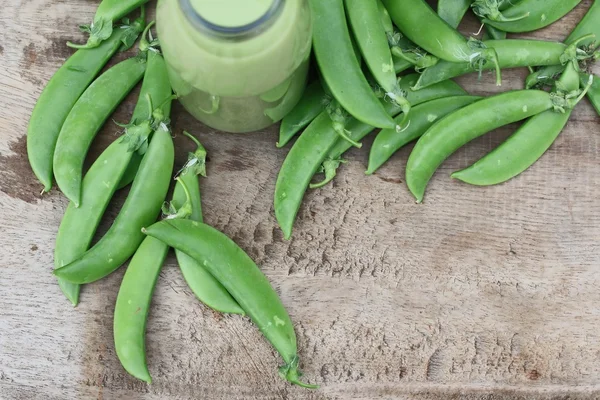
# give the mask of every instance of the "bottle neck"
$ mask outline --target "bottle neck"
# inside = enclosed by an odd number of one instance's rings
[[[180,7],[190,23],[199,31],[209,35],[225,39],[239,41],[249,39],[258,35],[268,29],[277,19],[281,14],[287,0],[273,0],[266,12],[256,19],[248,23],[244,24],[229,26],[213,22],[208,19],[199,13],[192,3],[193,0],[179,0]]]

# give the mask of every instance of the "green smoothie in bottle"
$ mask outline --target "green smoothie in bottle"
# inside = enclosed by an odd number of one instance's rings
[[[214,128],[229,132],[248,132],[262,129],[282,119],[298,102],[305,88],[310,56],[312,27],[309,7],[306,0],[159,0],[157,11],[157,27],[161,45],[168,67],[171,83],[183,106],[197,119]]]

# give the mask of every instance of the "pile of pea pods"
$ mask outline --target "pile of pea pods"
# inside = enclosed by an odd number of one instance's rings
[[[314,30],[313,44],[318,73],[297,106],[282,121],[277,147],[283,147],[301,132],[291,147],[277,178],[274,200],[276,218],[286,238],[290,239],[297,213],[307,189],[323,187],[335,178],[337,169],[346,162],[341,156],[352,147],[360,147],[363,138],[380,127],[370,151],[366,174],[372,175],[396,152],[410,142],[417,141],[406,163],[406,184],[418,203],[422,202],[428,182],[441,164],[457,150],[471,141],[497,128],[519,121],[526,122],[501,145],[466,169],[453,173],[452,178],[474,185],[485,186],[503,183],[519,175],[536,162],[554,142],[567,123],[574,107],[586,95],[600,114],[600,80],[589,73],[589,67],[599,56],[596,46],[596,36],[600,37],[600,0],[595,0],[587,13],[563,43],[537,40],[507,39],[507,34],[535,31],[556,22],[573,10],[582,0],[437,0],[437,12],[424,0],[309,0],[312,11]],[[470,95],[451,79],[469,73],[494,70],[498,87],[502,85],[502,69],[517,67],[530,68],[524,90],[509,91],[485,98]],[[482,28],[476,37],[465,37],[456,29],[469,9],[480,19]]]
[[[250,317],[285,361],[278,374],[291,383],[308,388],[317,387],[301,382],[296,337],[292,321],[273,287],[252,259],[226,235],[203,223],[198,176],[205,176],[206,150],[194,136],[184,132],[196,145],[197,149],[178,173],[174,173],[174,148],[169,121],[173,94],[158,40],[151,33],[152,23],[146,24],[144,0],[103,0],[99,6],[92,25],[82,28],[91,35],[85,45],[68,44],[77,50],[52,77],[41,94],[32,113],[28,129],[27,148],[31,167],[47,192],[52,189],[53,179],[69,202],[56,237],[54,265],[59,287],[73,305],[78,305],[81,286],[104,278],[129,261],[117,298],[114,314],[114,340],[116,353],[125,370],[138,379],[150,383],[151,378],[146,361],[145,328],[154,289],[169,248],[173,248],[184,279],[199,300],[216,311]],[[116,108],[142,79],[141,90],[130,123],[119,125],[123,132],[94,162],[84,175],[84,162],[93,139]],[[127,198],[107,232],[92,246],[92,241],[115,191],[129,187]],[[117,64],[98,76],[101,70],[117,51],[130,49],[141,35],[137,55]],[[174,175],[176,180],[172,201],[164,202]],[[141,16],[132,21],[122,18],[139,8]]]

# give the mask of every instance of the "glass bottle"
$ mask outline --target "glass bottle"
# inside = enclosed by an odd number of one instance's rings
[[[308,71],[312,32],[310,12],[307,0],[159,0],[157,10],[157,29],[161,45],[168,67],[171,84],[181,103],[195,118],[216,129],[229,132],[248,132],[262,129],[282,119],[296,104],[304,91]]]

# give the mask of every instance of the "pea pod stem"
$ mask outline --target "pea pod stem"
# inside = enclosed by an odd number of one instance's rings
[[[502,22],[512,22],[519,21],[526,18],[530,16],[530,12],[523,10],[522,14],[514,13],[513,17],[507,17],[502,13],[500,9],[501,1],[495,0],[475,0],[472,4],[472,8],[475,14],[480,17],[484,18],[488,20]]]
[[[80,26],[82,31],[90,34],[86,44],[83,45],[67,42],[67,46],[77,49],[90,49],[98,47],[104,41],[110,37],[113,31],[113,24],[130,13],[141,6],[142,19],[145,19],[145,8],[143,5],[150,0],[103,0],[96,11],[93,22],[89,25]]]
[[[154,237],[194,258],[198,263],[202,265],[227,289],[282,357],[286,364],[279,371],[280,375],[292,383],[303,387],[316,388],[317,386],[303,383],[299,381],[297,342],[292,322],[279,297],[264,275],[248,255],[227,236],[213,228],[200,222],[187,220],[173,220],[160,222],[142,230],[146,235]]]
[[[350,117],[346,111],[336,102],[331,102],[326,109],[329,117],[331,121],[333,129],[337,134],[340,138],[346,141],[351,145],[357,148],[361,148],[362,144],[350,138],[351,132],[346,129],[346,124]]]
[[[437,62],[437,58],[430,55],[421,49],[418,49],[416,45],[407,39],[399,32],[395,28],[388,12],[381,0],[376,0],[377,6],[379,13],[392,55],[395,73],[398,74],[414,66],[417,70],[426,68],[433,65]],[[411,56],[406,53],[415,54]]]
[[[398,58],[405,60],[413,66],[418,73],[437,64],[439,61],[437,58],[430,55],[425,52],[421,52],[420,49],[410,49],[405,51],[401,47],[397,45],[393,45],[391,49],[392,54]]]
[[[325,177],[321,182],[315,183],[311,183],[309,186],[310,189],[314,189],[321,188],[325,186],[335,178],[337,174],[337,170],[341,164],[347,163],[347,161],[340,159],[327,159],[323,162],[322,167],[320,172],[324,173]]]

